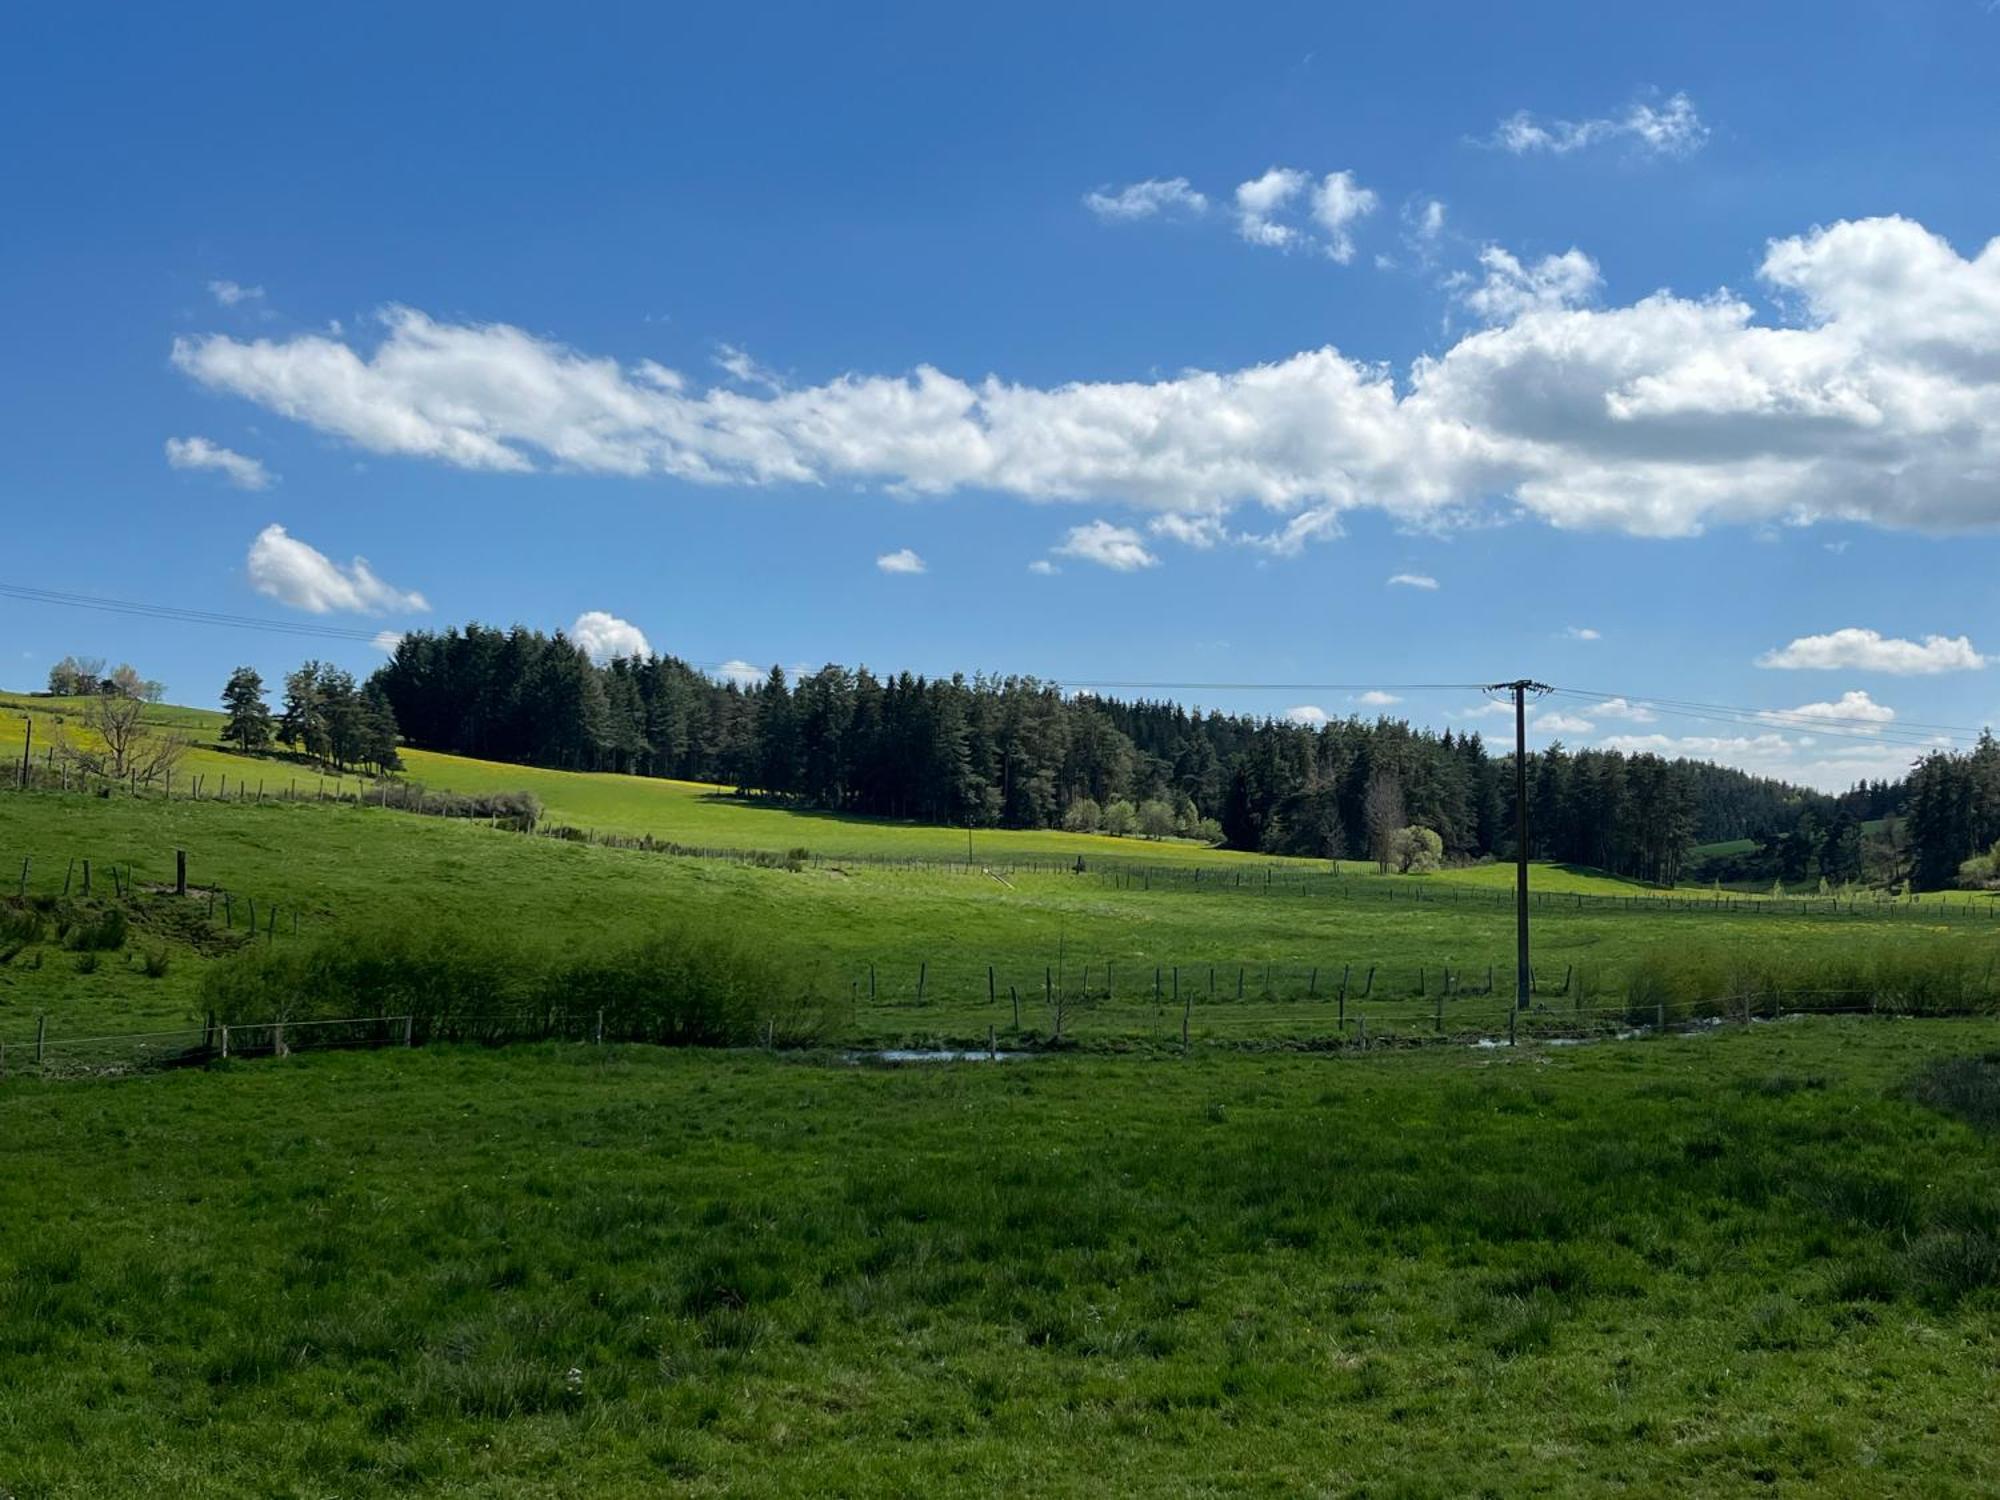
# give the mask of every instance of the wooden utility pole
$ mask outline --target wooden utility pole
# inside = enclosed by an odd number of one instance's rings
[[[1552,690],[1546,685],[1527,678],[1488,686],[1486,692],[1511,692],[1514,706],[1516,727],[1515,765],[1516,827],[1517,852],[1516,871],[1517,984],[1514,1009],[1524,1007],[1531,989],[1529,918],[1528,913],[1529,889],[1528,864],[1529,858],[1525,726],[1525,701],[1530,692],[1540,696]]]

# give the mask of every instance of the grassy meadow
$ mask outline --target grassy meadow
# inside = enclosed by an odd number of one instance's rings
[[[811,860],[702,858],[544,837],[356,804],[0,790],[0,1383],[0,1496],[1117,1493],[1210,1494],[1990,1494],[2000,1483],[1988,1422],[2000,1350],[2000,1034],[1991,1003],[2000,925],[1973,903],[1671,902],[1587,870],[1535,869],[1537,992],[1522,1040],[1696,1007],[1738,984],[1902,986],[1889,1010],[1986,1009],[1953,1019],[1825,1016],[1583,1047],[1461,1045],[1506,1030],[1512,955],[1511,869],[1401,877],[1115,840],[1020,834],[1017,854],[963,857],[963,832],[811,816],[672,784],[435,759],[412,772],[440,790],[536,790],[557,820],[713,848],[814,850]],[[543,1042],[312,1052],[111,1076],[81,1037],[153,1028],[182,1039],[210,1008],[303,1005],[291,987],[339,967],[390,981],[518,991],[652,981],[681,961],[725,965],[743,1016],[768,988],[824,1000],[824,1028],[779,1049]],[[997,1063],[886,1068],[853,1059],[873,1046],[984,1045],[1030,1053]],[[198,748],[187,773],[268,779],[293,769]],[[189,896],[172,893],[175,850],[188,852]],[[46,1025],[50,1067],[23,1066]]]
[[[2000,1367],[2000,1145],[1956,1116],[2000,1091],[1990,1022],[1827,1021],[1598,1048],[1329,1056],[1202,1054],[1181,1062],[1070,1056],[972,1067],[882,1069],[754,1053],[563,1045],[304,1055],[142,1079],[31,1085],[0,1090],[0,1487],[15,1496],[802,1494],[1692,1494],[1983,1495],[2000,1487],[1990,1399]]]
[[[353,804],[212,802],[37,792],[0,794],[0,890],[13,894],[25,859],[30,896],[90,913],[128,905],[132,930],[113,952],[70,951],[51,928],[0,963],[0,1041],[19,1048],[42,1018],[61,1037],[187,1026],[206,1011],[206,971],[249,943],[253,912],[261,945],[366,943],[386,925],[518,935],[553,950],[582,951],[659,930],[726,931],[751,941],[841,1008],[841,1043],[982,1043],[989,1034],[1047,1040],[1055,1024],[1045,996],[1063,994],[1065,1038],[1081,1043],[1177,1045],[1184,1010],[1192,1039],[1314,1041],[1352,1033],[1366,1016],[1373,1037],[1504,1029],[1513,968],[1511,906],[1447,884],[1371,875],[1303,883],[1139,881],[1114,872],[995,875],[965,866],[911,869],[824,859],[798,868],[593,846]],[[1964,914],[1936,922],[1905,906],[1832,915],[1797,904],[1750,904],[1730,910],[1554,901],[1535,915],[1536,970],[1550,992],[1526,1024],[1570,1024],[1577,1006],[1618,1006],[1627,976],[1660,952],[1817,956],[1912,943],[1990,970],[2000,950],[2000,923]],[[175,849],[189,852],[190,899],[171,894]],[[141,899],[107,903],[113,870]],[[93,898],[80,901],[83,861],[92,867]]]

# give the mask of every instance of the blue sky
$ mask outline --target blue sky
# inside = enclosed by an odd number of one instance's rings
[[[1353,712],[1374,683],[1427,723],[1472,723],[1478,695],[1401,688],[1530,674],[1580,691],[1543,709],[1540,737],[1683,750],[1831,785],[1895,769],[1932,733],[1985,724],[2000,706],[1993,584],[2000,497],[2000,133],[2000,13],[1981,0],[1937,4],[1689,7],[1027,7],[965,15],[942,8],[385,8],[16,9],[0,26],[0,270],[10,335],[0,346],[0,582],[373,632],[478,620],[567,628],[593,611],[692,661],[1023,671],[1071,682],[1354,684],[1328,691],[1202,689],[1173,695],[1258,712]],[[66,651],[131,659],[183,701],[207,702],[239,660],[277,674],[310,651],[365,670],[377,648],[0,600],[0,684],[32,687]],[[1772,722],[1669,714],[1658,698],[1797,713]]]

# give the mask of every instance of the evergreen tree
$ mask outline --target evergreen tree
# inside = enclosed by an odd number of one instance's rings
[[[272,717],[264,696],[264,687],[261,675],[249,666],[241,666],[233,671],[220,697],[228,716],[220,738],[245,752],[261,752],[271,743],[273,730]]]

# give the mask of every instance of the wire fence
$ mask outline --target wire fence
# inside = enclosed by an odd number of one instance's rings
[[[1060,996],[1013,1013],[995,1013],[982,1024],[962,1013],[910,1027],[892,1005],[873,1018],[889,1026],[849,1026],[842,1034],[805,1039],[781,1037],[767,1022],[754,1042],[769,1051],[836,1052],[851,1059],[907,1060],[1000,1058],[1074,1051],[1185,1056],[1195,1051],[1366,1051],[1440,1045],[1480,1048],[1622,1041],[1808,1018],[1995,1016],[1993,1005],[1939,1009],[1851,989],[1740,993],[1691,1002],[1586,996],[1580,989],[1571,997],[1538,997],[1521,1006],[1494,994],[1412,1000],[1333,1001],[1283,1010],[1185,997],[1179,1005]],[[550,1041],[595,1046],[645,1044],[648,1040],[607,1032],[603,1011],[410,1014],[225,1023],[214,1021],[152,1031],[65,1036],[51,1033],[44,1020],[32,1037],[0,1038],[0,1083],[119,1076],[326,1050],[374,1050],[444,1044],[500,1045]]]

